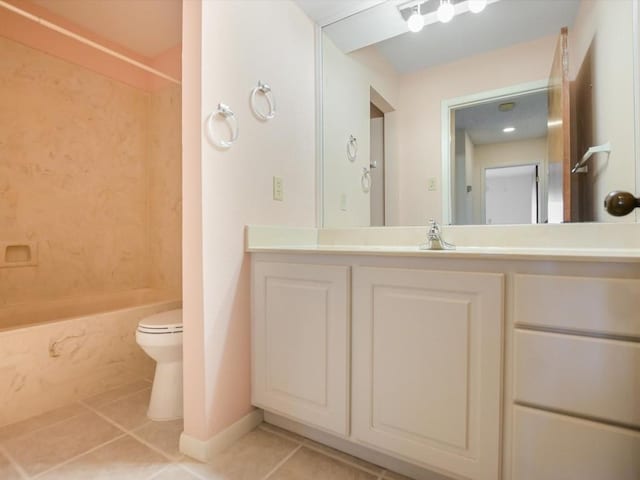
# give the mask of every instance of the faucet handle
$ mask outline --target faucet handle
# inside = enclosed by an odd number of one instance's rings
[[[439,236],[441,232],[440,230],[440,226],[438,224],[434,219],[430,219],[429,222],[428,235],[431,236]]]

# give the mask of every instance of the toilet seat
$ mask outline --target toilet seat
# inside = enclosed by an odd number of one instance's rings
[[[155,314],[145,318],[140,321],[137,328],[138,332],[148,334],[177,334],[183,332],[182,315],[182,309],[176,309]]]

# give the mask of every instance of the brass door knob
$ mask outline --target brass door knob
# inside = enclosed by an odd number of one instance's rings
[[[640,207],[640,199],[635,197],[634,195],[628,192],[616,191],[612,191],[605,197],[604,204],[605,208],[608,213],[614,216],[625,216],[632,212],[636,208]]]

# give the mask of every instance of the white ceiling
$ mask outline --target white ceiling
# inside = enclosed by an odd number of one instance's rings
[[[455,130],[466,130],[472,141],[476,145],[510,142],[542,137],[547,135],[548,108],[547,99],[547,92],[545,91],[479,104],[460,109],[455,112]],[[498,109],[499,105],[506,102],[515,102],[515,107],[510,112],[502,112]],[[503,129],[509,126],[515,127],[517,131],[510,133],[503,133]]]
[[[296,0],[310,17],[323,26],[323,30],[345,54],[370,45],[375,45],[399,73],[408,73],[439,64],[448,63],[468,56],[559,33],[561,27],[573,25],[580,0],[489,0],[489,4],[481,14],[470,14],[466,0],[455,4],[457,16],[449,24],[441,24],[435,17],[435,13],[429,13],[424,16],[427,25],[420,33],[410,33],[398,7],[407,4],[406,0],[367,1],[361,0]],[[428,0],[422,11],[437,8],[438,0]]]
[[[385,0],[297,0],[297,2],[303,10],[314,22],[323,27],[337,21],[345,18],[359,12],[380,4],[385,3]]]
[[[36,4],[105,38],[147,57],[154,57],[181,42],[182,20],[182,0],[31,0]]]

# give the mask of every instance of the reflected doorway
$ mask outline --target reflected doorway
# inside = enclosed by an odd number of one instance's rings
[[[539,222],[539,205],[540,201],[539,182],[539,164],[486,168],[484,172],[483,192],[484,214],[484,223],[488,225],[535,224]]]
[[[370,226],[385,226],[385,122],[384,113],[372,103],[370,105],[370,169],[371,179],[370,202]]]

